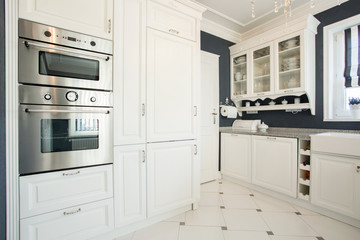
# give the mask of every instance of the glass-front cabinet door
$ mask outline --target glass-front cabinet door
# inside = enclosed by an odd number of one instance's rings
[[[242,98],[247,95],[249,94],[249,90],[248,71],[249,61],[247,52],[243,53],[238,54],[232,58],[232,65],[231,90],[233,98]]]
[[[287,37],[287,38],[279,40],[275,42],[276,60],[276,64],[275,79],[276,77],[275,91],[278,93],[291,93],[299,88],[303,87],[302,78],[302,57],[301,50],[302,42],[302,38],[300,34],[295,35]]]
[[[272,44],[270,43],[261,46],[255,49],[251,52],[252,56],[252,91],[253,95],[258,96],[264,95],[273,92],[273,71],[272,73],[273,65]]]

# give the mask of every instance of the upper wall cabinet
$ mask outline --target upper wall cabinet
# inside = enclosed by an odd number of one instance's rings
[[[189,16],[174,10],[162,5],[151,2],[148,3],[147,22],[148,26],[158,30],[166,32],[175,35],[191,40],[196,41],[197,27],[196,22],[197,24],[196,18]]]
[[[320,22],[313,17],[309,15],[305,20],[294,23],[288,23],[287,28],[279,28],[255,37],[230,47],[231,57],[231,97],[240,110],[259,110],[243,108],[241,102],[243,100],[256,101],[254,100],[268,98],[275,99],[282,96],[294,95],[298,96],[306,94],[309,102],[304,108],[310,108],[314,115],[315,105],[315,36],[318,23]],[[300,108],[305,106],[297,106]]]
[[[113,17],[113,0],[78,0],[74,1],[70,0],[64,0],[60,1],[56,0],[19,0],[19,18],[21,18],[40,23],[57,27],[82,33],[108,39],[112,39]]]

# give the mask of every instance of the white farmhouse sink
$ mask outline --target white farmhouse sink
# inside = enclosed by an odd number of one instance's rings
[[[311,151],[316,152],[322,152],[338,154],[346,155],[359,156],[360,158],[360,134],[347,133],[331,132],[326,132],[328,133],[323,133],[315,135],[311,135]]]

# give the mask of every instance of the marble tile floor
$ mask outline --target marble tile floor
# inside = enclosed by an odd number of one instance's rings
[[[224,180],[218,180],[201,185],[201,198],[198,209],[194,211],[190,211],[167,220],[137,231],[125,236],[113,240],[324,240],[360,240],[360,229],[324,216],[295,205],[269,196],[261,193]]]

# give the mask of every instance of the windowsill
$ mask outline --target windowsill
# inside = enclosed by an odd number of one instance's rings
[[[360,122],[360,119],[330,119],[324,118],[323,121],[326,122]]]

